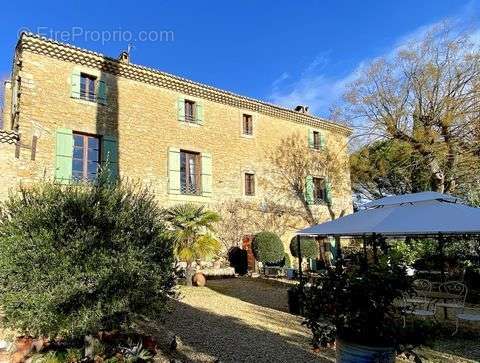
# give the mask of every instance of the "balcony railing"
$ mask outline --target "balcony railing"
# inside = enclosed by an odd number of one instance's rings
[[[200,195],[201,193],[201,192],[200,188],[196,185],[188,184],[190,185],[182,184],[180,189],[182,194],[193,195]]]

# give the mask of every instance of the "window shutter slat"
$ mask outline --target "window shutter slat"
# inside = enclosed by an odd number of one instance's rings
[[[74,98],[80,98],[80,84],[81,86],[80,77],[80,72],[76,71],[73,71],[71,75],[71,97]]]
[[[73,148],[73,134],[71,129],[60,128],[56,130],[56,156],[55,179],[58,181],[65,184],[70,182],[72,178],[72,170]]]
[[[194,105],[196,105],[196,122],[199,124],[203,124],[204,122],[204,107],[202,102],[198,102]]]
[[[102,137],[102,160],[101,158],[103,168],[108,174],[108,179],[111,183],[118,179],[118,148],[117,137],[113,136],[106,135]]]
[[[180,194],[180,149],[170,147],[168,153],[168,192],[171,194]]]
[[[179,98],[177,101],[177,108],[178,116],[178,120],[184,122],[185,120],[185,99],[183,98]]]
[[[97,98],[98,102],[105,105],[107,102],[107,89],[105,81],[102,81],[102,80],[98,82],[98,93]]]
[[[212,181],[213,177],[212,172],[212,158],[211,154],[206,153],[202,153],[201,158],[202,161],[201,166],[201,178],[202,194],[205,196],[211,196],[212,192]]]
[[[305,188],[305,199],[308,205],[310,205],[314,204],[314,187],[313,178],[312,176],[308,176],[306,177]]]

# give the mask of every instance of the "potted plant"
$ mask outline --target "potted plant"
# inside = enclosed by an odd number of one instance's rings
[[[407,274],[405,267],[395,263],[390,263],[388,259],[382,259],[376,264],[370,267],[365,264],[354,266],[348,270],[344,269],[339,263],[336,268],[328,269],[326,273],[311,283],[305,291],[305,323],[311,330],[313,334],[313,345],[316,350],[321,347],[336,346],[337,362],[394,362],[396,354],[409,338],[404,326],[402,316],[404,308],[395,302],[402,298],[403,293],[411,288],[411,279]]]

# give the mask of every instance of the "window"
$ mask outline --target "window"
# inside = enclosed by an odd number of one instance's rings
[[[194,101],[186,100],[185,101],[185,121],[188,122],[196,122],[196,104]]]
[[[321,149],[321,136],[319,131],[313,131],[313,148],[316,149]]]
[[[325,185],[325,178],[313,177],[313,194],[314,204],[318,204],[323,202],[326,200]]]
[[[245,173],[245,195],[250,196],[256,195],[255,194],[255,175],[252,173]]]
[[[86,100],[91,101],[95,101],[96,95],[96,77],[81,72],[80,77],[80,98]]]
[[[247,114],[243,114],[243,134],[246,135],[253,135],[253,121],[252,116]]]
[[[201,177],[201,162],[200,155],[201,154],[182,150],[180,153],[180,189],[182,194],[201,194],[201,187],[200,183]]]
[[[87,180],[89,181],[96,180],[97,176],[100,159],[100,140],[98,136],[75,133],[73,133],[74,144],[73,147],[72,172],[72,176],[74,180]]]

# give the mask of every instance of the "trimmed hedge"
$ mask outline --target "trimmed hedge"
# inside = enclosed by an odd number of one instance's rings
[[[300,242],[300,249],[302,258],[306,258],[315,259],[318,257],[319,251],[319,247],[317,242],[314,238],[309,238],[301,237]],[[297,241],[295,236],[290,243],[290,249],[291,253],[294,257],[298,257]]]
[[[285,252],[283,244],[279,237],[275,233],[271,232],[259,232],[254,238],[252,245],[252,249],[255,257],[259,262],[266,263],[275,263],[283,260]]]

